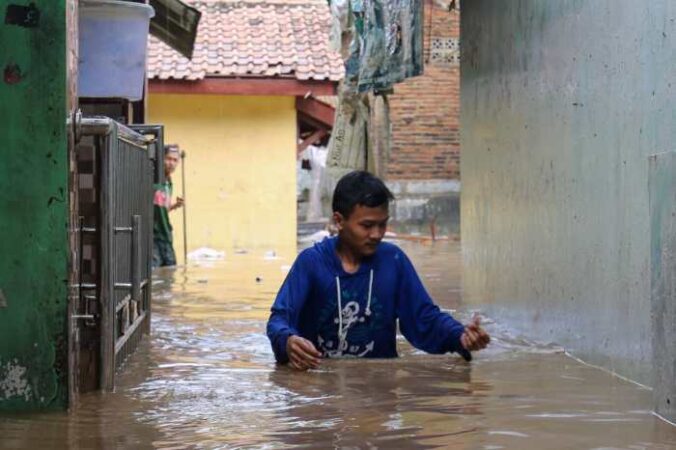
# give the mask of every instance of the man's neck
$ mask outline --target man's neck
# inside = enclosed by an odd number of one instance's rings
[[[349,273],[355,273],[359,268],[360,264],[362,260],[362,256],[356,253],[342,243],[339,237],[336,251],[342,266],[345,271]]]

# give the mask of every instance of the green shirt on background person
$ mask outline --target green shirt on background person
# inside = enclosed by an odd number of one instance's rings
[[[173,242],[173,238],[172,234],[173,228],[169,219],[169,213],[171,206],[171,199],[173,191],[173,183],[168,179],[164,184],[155,184],[154,187],[155,192],[154,197],[154,222],[153,233],[154,239],[170,243]]]
[[[172,203],[173,186],[171,179],[171,175],[175,170],[179,163],[180,153],[178,146],[174,145],[167,145],[164,149],[165,154],[164,159],[165,182],[154,186],[155,191],[153,200],[154,206],[153,249],[153,267],[170,266],[176,266],[176,258],[173,246],[173,238],[172,234],[173,230],[169,218],[169,212],[175,209],[183,206],[183,199],[178,197],[175,203]]]

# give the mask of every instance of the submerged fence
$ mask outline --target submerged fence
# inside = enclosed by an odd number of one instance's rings
[[[76,342],[71,347],[76,354],[72,361],[71,373],[75,379],[72,385],[80,392],[99,389],[113,390],[115,382],[115,372],[136,348],[144,335],[150,331],[153,206],[152,202],[156,160],[162,143],[141,134],[110,119],[102,118],[84,118],[79,125],[79,142],[76,147],[78,204],[80,213],[79,228],[79,279],[77,300],[71,322]]]

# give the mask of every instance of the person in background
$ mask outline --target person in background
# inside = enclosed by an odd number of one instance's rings
[[[183,206],[184,202],[181,197],[177,197],[175,202],[172,203],[172,194],[173,186],[171,176],[176,169],[180,161],[180,148],[176,145],[166,145],[164,149],[164,160],[165,182],[154,186],[155,191],[154,196],[153,258],[153,267],[172,266],[176,266],[176,258],[173,246],[172,226],[169,219],[169,212]]]
[[[396,357],[397,320],[402,334],[415,347],[429,353],[441,354],[455,351],[470,361],[472,351],[482,350],[491,340],[476,316],[468,325],[463,325],[437,306],[426,291],[411,262],[401,249],[390,243],[382,242],[389,218],[388,205],[394,197],[382,181],[367,172],[357,171],[348,174],[339,180],[335,189],[332,204],[338,237],[329,237],[300,253],[276,297],[267,326],[267,332],[277,362],[302,370],[319,368],[322,358],[359,357],[376,358]]]

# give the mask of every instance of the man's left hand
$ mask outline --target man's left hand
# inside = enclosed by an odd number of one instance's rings
[[[171,207],[171,210],[173,210],[184,206],[184,200],[182,197],[178,197],[177,196],[176,201]]]
[[[470,324],[466,325],[465,330],[460,339],[463,347],[469,351],[476,351],[484,349],[490,341],[490,337],[486,331],[481,326],[479,316],[475,316]]]

